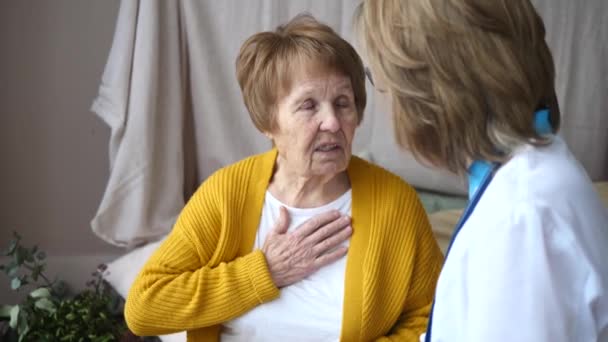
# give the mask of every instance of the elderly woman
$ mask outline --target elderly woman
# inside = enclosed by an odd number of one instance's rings
[[[186,330],[190,341],[365,341],[377,339],[415,341],[425,329],[442,256],[434,239],[422,207],[413,189],[396,176],[351,154],[351,146],[357,126],[361,122],[366,101],[364,68],[354,48],[328,27],[307,16],[300,16],[275,31],[256,34],[245,42],[237,59],[237,74],[245,102],[255,126],[273,141],[275,148],[219,170],[203,183],[184,208],[170,235],[140,273],[128,296],[125,314],[129,327],[138,335],[154,335]]]
[[[437,287],[434,309],[426,336],[426,341],[474,342],[531,341],[608,341],[608,215],[584,170],[569,151],[565,142],[556,134],[560,118],[555,98],[553,61],[546,42],[543,23],[529,0],[368,0],[361,6],[356,18],[377,87],[385,91],[391,103],[398,141],[421,159],[442,168],[468,176],[471,201],[455,231]]]

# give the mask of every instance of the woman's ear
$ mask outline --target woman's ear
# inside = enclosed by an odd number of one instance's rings
[[[273,149],[275,146],[276,148],[276,145],[274,141],[273,136],[270,132],[263,132],[264,135],[271,141]]]

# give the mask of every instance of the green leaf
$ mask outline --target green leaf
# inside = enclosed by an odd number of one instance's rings
[[[16,277],[17,278],[13,278],[11,282],[11,288],[12,290],[16,290],[20,288],[22,284],[22,282],[20,278]]]
[[[21,336],[26,336],[30,328],[29,325],[26,315],[24,310],[22,310],[20,316],[18,320],[18,334]]]
[[[43,297],[46,298],[51,296],[51,294],[48,288],[44,287],[41,287],[31,292],[30,295],[33,298],[39,298]]]
[[[35,258],[33,254],[31,254],[28,252],[24,257],[25,262],[28,263],[33,263],[35,260]]]
[[[77,317],[72,313],[70,313],[65,316],[68,321],[71,321],[75,319]]]
[[[36,256],[37,259],[40,260],[44,260],[46,257],[46,253],[45,253],[41,251],[42,252],[39,252]]]
[[[50,313],[54,313],[56,309],[54,304],[47,298],[42,298],[38,299],[35,303],[35,307],[46,311]]]
[[[60,340],[63,341],[68,341],[73,340],[75,336],[74,337],[75,333],[73,332],[71,332],[61,338]]]
[[[0,317],[5,318],[6,318],[10,317],[10,313],[13,306],[9,305],[2,305],[4,306],[0,306]]]
[[[10,242],[8,249],[4,254],[6,255],[4,256],[8,256],[13,254],[17,246],[18,242],[18,240],[16,239]]]
[[[13,262],[11,262],[7,267],[7,272],[6,272],[9,277],[13,277],[17,274],[19,270],[19,266]]]
[[[23,329],[19,335],[19,337],[18,342],[20,342],[24,341],[25,338],[29,336],[28,335],[30,329],[29,325],[26,325],[24,329]]]
[[[24,247],[20,246],[17,246],[14,256],[15,260],[18,265],[22,265],[27,255],[27,251]]]
[[[62,281],[55,280],[53,284],[52,285],[52,293],[57,296],[61,297],[65,296],[68,292],[68,287],[66,283]]]
[[[33,267],[31,276],[34,281],[37,281],[39,277],[43,270],[43,266],[41,265],[37,265]]]
[[[14,305],[16,306],[13,306],[10,312],[10,320],[9,325],[12,329],[16,329],[18,321],[19,313],[20,309],[19,305]]]
[[[33,263],[35,260],[35,255],[37,251],[37,246],[35,246],[31,249],[26,249],[26,251],[25,260],[30,263]]]

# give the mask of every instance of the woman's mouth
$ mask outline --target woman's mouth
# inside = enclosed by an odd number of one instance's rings
[[[330,152],[337,151],[342,148],[341,147],[339,144],[334,144],[323,144],[315,148],[315,151],[318,152]]]

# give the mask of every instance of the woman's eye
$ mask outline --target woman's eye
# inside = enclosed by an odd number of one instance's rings
[[[301,106],[300,107],[301,110],[310,110],[314,109],[315,105],[313,101],[312,100],[308,100],[304,102],[303,102]]]
[[[337,101],[336,102],[336,106],[340,108],[346,108],[350,107],[351,102],[349,101],[351,100],[344,98],[342,98]]]

